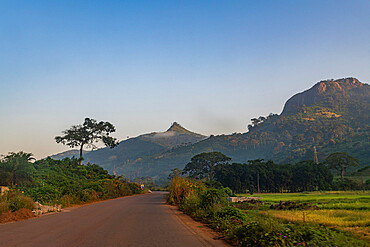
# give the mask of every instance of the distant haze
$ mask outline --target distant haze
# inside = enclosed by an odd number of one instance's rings
[[[355,77],[366,83],[370,83],[370,1],[311,0],[307,1],[159,1],[58,1],[2,1],[0,8],[0,154],[21,150],[33,153],[37,159],[69,149],[55,142],[54,137],[73,125],[82,123],[85,117],[108,121],[116,126],[117,132],[112,135],[121,140],[141,134],[167,130],[172,122],[176,121],[189,130],[205,135],[227,134],[246,131],[251,118],[272,113],[281,113],[286,100],[296,93],[312,87],[318,81],[332,78]]]

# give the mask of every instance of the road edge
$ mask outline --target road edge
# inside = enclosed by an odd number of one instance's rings
[[[181,211],[175,206],[170,205],[166,204],[166,205],[177,220],[187,229],[205,246],[219,247],[224,246],[232,246],[224,240],[220,238],[220,234],[210,228],[206,225],[198,221],[196,221],[186,214]]]

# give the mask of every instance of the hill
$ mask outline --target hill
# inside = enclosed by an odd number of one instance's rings
[[[148,134],[144,134],[137,137],[128,139],[120,142],[118,146],[114,149],[104,148],[88,152],[84,156],[84,164],[89,162],[98,164],[106,169],[111,173],[116,172],[120,174],[124,174],[128,176],[133,177],[140,175],[136,170],[135,166],[129,166],[134,162],[140,162],[144,157],[159,153],[165,152],[172,149],[177,148],[195,143],[206,138],[206,136],[189,131],[176,122],[174,122],[166,132],[153,132]],[[71,150],[51,157],[55,159],[62,159],[66,157],[73,157],[71,156],[79,157],[78,150]],[[125,167],[124,171],[121,167]]]
[[[60,160],[66,158],[71,158],[76,157],[77,159],[80,155],[80,150],[74,149],[73,150],[69,150],[64,152],[53,155],[52,155],[49,157],[53,159]],[[83,155],[84,155],[90,151],[83,151]]]
[[[234,162],[245,162],[252,159],[263,158],[282,163],[291,163],[313,158],[315,146],[320,161],[333,152],[344,151],[359,159],[361,164],[365,165],[370,163],[370,137],[369,133],[370,93],[370,86],[353,78],[344,78],[344,79],[320,81],[311,88],[301,93],[296,94],[287,101],[281,114],[277,115],[272,114],[266,117],[253,118],[248,132],[240,134],[213,136],[193,144],[142,157],[124,164],[117,170],[124,173],[130,170],[135,170],[138,176],[166,176],[172,168],[183,168],[193,155],[203,152],[217,151],[222,152],[232,158]]]

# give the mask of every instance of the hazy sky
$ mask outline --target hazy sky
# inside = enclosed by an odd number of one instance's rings
[[[355,77],[364,82],[370,83],[370,1],[309,0],[305,1],[82,1],[0,1],[0,154],[21,150],[33,153],[37,159],[69,148],[55,143],[54,137],[72,125],[82,123],[85,117],[108,121],[116,126],[117,132],[113,135],[121,140],[149,132],[166,130],[174,120],[190,130],[207,135],[247,131],[246,127],[252,117],[274,113],[280,113],[286,100],[296,93],[307,89],[321,79]]]

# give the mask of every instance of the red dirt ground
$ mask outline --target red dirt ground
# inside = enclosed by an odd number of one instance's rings
[[[23,208],[13,212],[10,211],[2,213],[0,216],[0,223],[5,223],[9,222],[18,221],[26,219],[35,217],[33,212],[32,211],[28,209]]]

